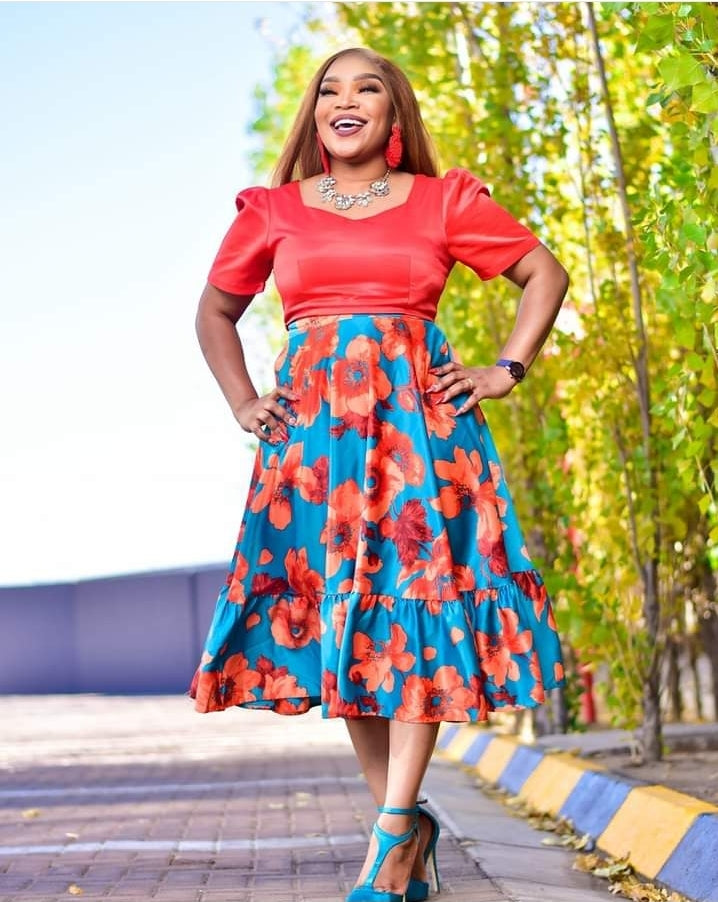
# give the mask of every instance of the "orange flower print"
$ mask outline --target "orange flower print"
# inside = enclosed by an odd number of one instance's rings
[[[276,714],[293,716],[305,713],[311,708],[309,697],[306,697],[296,702],[291,698],[280,698],[275,700],[271,708]]]
[[[378,402],[386,399],[392,391],[391,383],[379,365],[380,349],[379,344],[374,340],[362,335],[351,340],[347,346],[345,358],[336,360],[332,369],[332,383],[334,390],[332,401],[332,416],[340,418],[350,412],[366,417]]]
[[[306,500],[313,504],[322,504],[326,501],[328,489],[329,463],[327,456],[322,456],[317,459],[311,468],[313,478],[308,485],[304,486],[304,491],[306,495]]]
[[[298,424],[304,426],[311,426],[316,419],[324,403],[329,400],[329,387],[327,371],[323,369],[305,369],[300,379],[295,379],[292,384],[292,389],[299,395],[298,399],[292,402],[292,407]]]
[[[338,324],[336,320],[323,322],[316,320],[309,323],[305,332],[310,333],[292,357],[289,373],[293,380],[310,370],[335,353],[339,341],[338,330]]]
[[[447,533],[444,529],[432,544],[428,561],[418,558],[412,567],[402,567],[399,578],[401,582],[410,577],[413,570],[417,575],[403,593],[404,597],[425,599],[427,610],[434,614],[439,613],[441,601],[457,599],[457,589],[453,574],[454,568]]]
[[[295,597],[290,600],[283,598],[279,599],[277,603],[268,609],[268,615],[271,622],[271,632],[277,644],[281,646],[295,649],[305,647],[313,640],[319,641],[320,635],[320,620],[317,600],[303,597]]]
[[[288,352],[288,345],[286,342],[279,353],[274,362],[274,370],[277,375],[282,368],[286,360]]]
[[[371,637],[361,632],[356,632],[353,637],[353,657],[360,661],[349,669],[349,678],[355,682],[364,681],[367,691],[376,692],[380,686],[389,693],[394,690],[394,669],[403,672],[409,671],[415,662],[415,655],[405,651],[408,636],[400,625],[394,623],[391,628],[391,637],[387,642],[376,641]]]
[[[479,477],[483,469],[482,461],[478,450],[472,450],[468,455],[463,448],[457,447],[454,451],[454,462],[443,460],[435,460],[434,467],[437,476],[444,480],[449,481],[452,485],[441,487],[438,501],[432,501],[433,506],[442,511],[447,518],[452,518],[461,514],[464,509],[475,507],[480,491]]]
[[[314,598],[324,593],[324,580],[319,572],[310,568],[308,564],[307,548],[298,549],[290,548],[284,559],[287,576],[288,585],[296,595],[310,598]]]
[[[402,689],[402,704],[396,711],[396,719],[408,722],[433,723],[441,720],[454,721],[469,721],[468,709],[477,706],[477,700],[473,692],[464,686],[464,682],[454,666],[445,665],[438,668],[432,678],[410,675]]]
[[[302,465],[303,443],[298,443],[287,448],[283,461],[278,454],[272,454],[269,458],[266,468],[261,474],[262,488],[254,497],[250,505],[251,511],[257,513],[269,505],[268,519],[274,527],[281,530],[286,528],[292,517],[292,492],[297,489],[304,501],[311,501],[317,489],[317,477],[310,467]]]
[[[537,580],[536,575],[534,571],[525,571],[512,574],[512,578],[523,594],[533,601],[534,615],[539,622],[548,603],[548,598],[545,586]]]
[[[503,687],[508,679],[515,681],[519,678],[519,666],[512,656],[527,653],[533,646],[533,637],[531,631],[527,629],[518,634],[518,616],[514,610],[498,608],[498,613],[501,623],[500,633],[488,634],[476,630],[475,636],[482,663],[482,672],[492,679],[497,687]]]
[[[529,666],[529,670],[535,681],[533,688],[531,689],[530,696],[537,704],[545,702],[545,694],[542,675],[538,655],[535,649],[532,653]]]
[[[241,652],[229,657],[225,663],[222,673],[219,677],[218,692],[221,699],[221,706],[228,707],[255,700],[255,694],[251,691],[260,684],[261,678],[259,673],[249,668],[249,661]]]
[[[484,687],[484,681],[480,675],[473,675],[470,679],[470,684],[472,695],[476,701],[475,704],[478,708],[477,721],[485,721],[488,719],[489,707],[486,697]]]
[[[381,350],[388,359],[393,360],[406,356],[414,344],[424,342],[425,330],[424,322],[419,321],[415,322],[399,317],[376,317],[374,321],[379,330],[384,334],[381,343]]]
[[[320,536],[320,542],[326,545],[327,560],[326,571],[327,576],[334,576],[338,571],[343,561],[356,559],[357,547],[359,539],[363,504],[362,495],[357,484],[352,478],[337,486],[331,493],[328,500],[327,522]]]
[[[332,628],[334,632],[336,647],[340,648],[342,643],[347,614],[348,602],[345,600],[340,602],[336,602],[333,606],[331,616]]]
[[[407,388],[402,388],[397,391],[397,400],[401,408],[406,411],[412,412],[418,409],[418,400],[416,392]]]
[[[308,708],[307,690],[297,684],[296,677],[289,673],[287,666],[276,666],[274,662],[265,656],[260,656],[256,663],[256,668],[260,677],[261,699],[276,701],[278,703],[272,706],[277,713],[292,714],[304,713]],[[298,699],[307,699],[306,702],[299,702]]]
[[[266,699],[289,699],[304,698],[308,694],[306,688],[302,687],[298,685],[295,676],[285,672],[276,675],[272,674],[266,676],[261,698]]]
[[[368,551],[365,540],[361,538],[357,546],[355,569],[353,574],[340,582],[338,589],[338,593],[347,593],[354,592],[361,596],[360,610],[365,610],[374,606],[378,597],[374,594],[374,585],[371,577],[383,568],[383,562],[377,554]]]
[[[367,456],[365,483],[366,501],[367,505],[366,514],[367,519],[372,522],[377,522],[386,515],[393,502],[405,487],[405,481],[403,473],[393,460],[381,459],[373,450]]]
[[[476,590],[476,581],[474,571],[469,567],[465,565],[455,565],[453,569],[453,573],[457,591],[460,592],[470,592]]]
[[[381,422],[377,445],[371,454],[371,463],[385,467],[390,460],[397,466],[408,484],[415,486],[421,486],[425,478],[425,463],[421,456],[415,452],[412,438],[407,434],[401,431],[388,421]]]
[[[386,516],[379,522],[379,532],[383,538],[393,540],[397,548],[397,554],[402,564],[406,566],[413,566],[423,547],[433,540],[433,532],[428,526],[426,520],[426,512],[420,500],[413,499],[404,503],[396,517]]]
[[[474,503],[479,519],[478,527],[479,551],[483,554],[488,554],[491,547],[495,545],[502,537],[502,525],[499,513],[498,503],[494,486],[491,480],[484,480],[480,485],[474,496]]]
[[[423,413],[427,429],[430,434],[442,439],[448,439],[456,427],[456,407],[450,402],[441,403],[440,399],[441,395],[437,394],[423,395]]]
[[[233,603],[242,604],[245,602],[244,580],[248,574],[249,568],[248,561],[238,550],[236,553],[234,569],[229,582],[228,601]]]
[[[321,689],[322,702],[327,706],[327,716],[332,717],[356,718],[365,714],[374,715],[378,714],[378,704],[375,698],[368,696],[361,696],[358,701],[350,703],[341,698],[338,691],[338,682],[336,674],[326,669],[322,674]]]
[[[245,600],[244,587],[244,580],[249,572],[249,565],[246,558],[239,550],[236,554],[234,570],[229,579],[229,591],[226,599],[234,604],[244,604]]]
[[[251,582],[251,594],[254,596],[266,596],[275,597],[286,593],[288,586],[287,580],[283,577],[273,577],[266,573],[261,572],[254,575]]]

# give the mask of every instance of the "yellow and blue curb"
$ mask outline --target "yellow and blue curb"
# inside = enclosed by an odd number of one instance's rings
[[[627,858],[637,872],[699,902],[718,902],[718,807],[665,787],[616,775],[595,762],[562,752],[553,752],[523,743],[514,737],[494,734],[491,730],[463,724],[452,724],[441,729],[436,749],[445,757],[475,771],[483,780],[508,791],[538,811],[571,820],[579,834],[590,834],[599,849],[616,858]]]

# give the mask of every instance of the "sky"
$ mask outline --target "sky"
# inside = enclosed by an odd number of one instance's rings
[[[195,307],[216,249],[233,216],[235,193],[252,182],[247,156],[253,141],[247,130],[254,114],[253,88],[270,82],[273,53],[299,27],[301,4],[268,2],[0,3],[0,256],[0,586],[42,583],[230,561],[242,513],[253,456],[251,443],[234,420],[201,355],[194,332]],[[250,348],[249,365],[261,388],[266,388],[271,360],[260,326],[250,319],[239,328]]]

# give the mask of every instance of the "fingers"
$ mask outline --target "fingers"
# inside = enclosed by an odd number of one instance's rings
[[[427,389],[428,393],[444,392],[440,400],[443,403],[450,400],[460,394],[473,392],[478,388],[474,379],[466,368],[454,362],[430,370],[432,374],[440,376],[437,382]]]
[[[276,386],[269,394],[257,399],[248,431],[252,433],[261,441],[275,442],[280,441],[287,441],[289,437],[286,425],[295,425],[297,421],[293,413],[287,407],[280,404],[278,399],[283,399],[290,402],[298,400],[299,396],[291,390],[283,386]]]
[[[482,395],[476,380],[468,369],[454,360],[431,370],[432,375],[439,376],[437,382],[427,389],[427,393],[441,393],[439,403],[446,403],[451,401],[459,395],[468,395],[456,411],[456,415],[462,414],[479,404]]]

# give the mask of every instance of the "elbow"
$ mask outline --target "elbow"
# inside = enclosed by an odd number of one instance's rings
[[[561,294],[562,301],[567,292],[570,285],[570,278],[568,273],[566,269],[559,263],[559,287]]]

